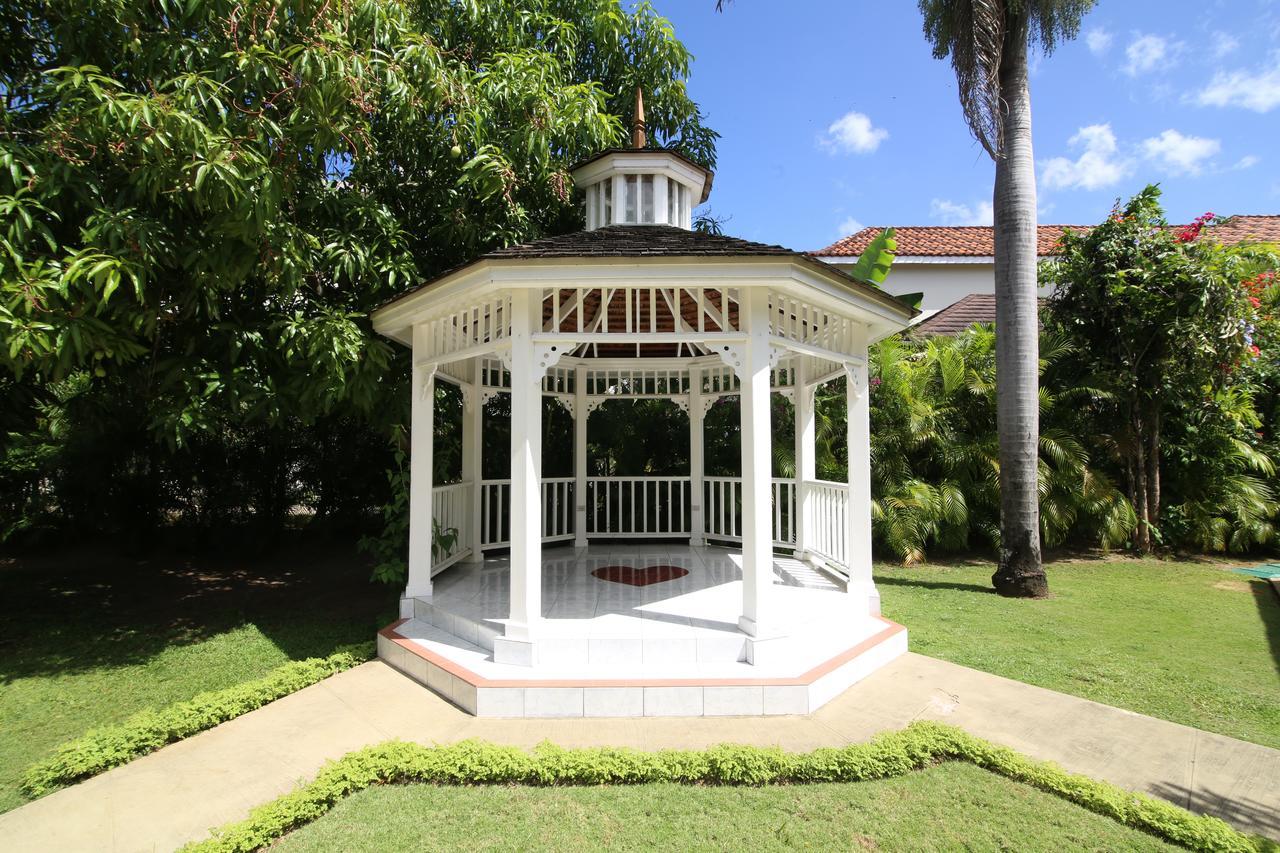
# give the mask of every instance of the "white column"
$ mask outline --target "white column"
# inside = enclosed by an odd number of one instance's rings
[[[587,230],[592,230],[599,227],[598,199],[599,193],[599,187],[596,183],[587,187],[585,191],[585,217]]]
[[[432,593],[431,573],[433,544],[433,509],[432,504],[434,416],[434,367],[417,366],[417,362],[428,356],[426,329],[420,326],[413,330],[413,358],[415,363],[412,369],[411,388],[410,493],[410,527],[407,584],[402,598],[429,597]],[[402,606],[401,616],[411,616],[413,612],[406,614]]]
[[[462,480],[471,484],[469,542],[470,553],[465,562],[482,562],[482,458],[483,396],[479,358],[473,360],[473,381],[469,389],[464,389],[463,432],[462,437]]]
[[[654,223],[659,224],[675,224],[668,223],[669,213],[668,186],[669,179],[664,175],[654,175],[654,210],[655,216]]]
[[[688,401],[688,410],[690,429],[690,546],[700,546],[705,544],[704,495],[705,464],[704,459],[704,428],[705,408],[702,390],[702,378],[700,366],[690,366],[689,373],[690,390]]]
[[[800,355],[795,359],[794,382],[794,425],[795,447],[796,505],[795,529],[796,533],[796,555],[801,558],[807,557],[813,532],[813,517],[809,485],[816,477],[816,430],[813,391],[807,387],[808,378],[805,357]]]
[[[612,177],[612,220],[606,224],[625,224],[626,208],[626,184],[624,176],[616,174]]]
[[[846,375],[848,482],[849,493],[846,543],[848,566],[848,592],[855,607],[862,611],[876,614],[880,612],[879,596],[872,577],[871,481],[870,462],[869,389],[865,347],[861,347],[862,361],[846,366]]]
[[[738,622],[742,630],[758,638],[776,630],[774,623],[771,488],[770,360],[768,332],[767,289],[759,287],[744,288],[740,313],[745,315],[748,333],[740,379],[743,512],[743,611]]]
[[[587,548],[587,435],[589,416],[587,405],[587,370],[585,366],[580,365],[575,368],[574,379],[574,466],[575,480],[574,493],[575,515],[575,548]]]
[[[506,637],[516,640],[529,640],[541,617],[541,419],[542,397],[539,379],[535,375],[532,339],[535,318],[533,293],[525,288],[512,291],[511,372],[510,597],[510,616],[505,632]]]

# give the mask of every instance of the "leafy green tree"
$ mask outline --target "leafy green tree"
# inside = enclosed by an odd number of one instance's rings
[[[646,90],[650,136],[711,167],[715,140],[683,86],[691,58],[670,27],[646,2],[625,10],[619,0],[357,0],[342,4],[257,0],[42,3],[9,3],[0,67],[6,109],[0,121],[0,344],[7,434],[39,440],[5,439],[4,453],[22,456],[30,476],[4,488],[35,496],[76,480],[68,433],[47,430],[53,408],[81,446],[97,446],[96,479],[131,483],[137,494],[121,505],[150,525],[237,491],[235,473],[254,479],[261,467],[236,449],[279,447],[253,489],[263,500],[240,500],[237,514],[276,519],[294,503],[342,503],[317,496],[323,472],[349,464],[382,472],[388,453],[364,454],[407,418],[405,354],[371,334],[368,311],[418,282],[496,245],[581,227],[566,167],[574,160],[619,142],[636,85]],[[359,494],[366,509],[380,502],[379,486]],[[29,504],[5,496],[6,513]],[[60,514],[68,505],[55,495],[47,505]]]
[[[1001,519],[1000,558],[992,583],[1002,595],[1040,597],[1048,594],[1048,582],[1041,563],[1038,510],[1037,292],[1036,287],[1037,217],[1027,52],[1033,42],[1049,54],[1060,41],[1074,38],[1093,0],[919,0],[926,35],[938,60],[950,57],[958,82],[961,105],[972,134],[994,160],[996,167],[993,201],[995,236],[995,283],[997,300],[998,396],[996,419],[999,441]]]
[[[1254,340],[1263,321],[1262,300],[1250,287],[1260,269],[1275,269],[1280,263],[1272,248],[1250,245],[1223,246],[1200,232],[1213,220],[1210,213],[1185,228],[1170,228],[1164,219],[1158,187],[1148,186],[1091,231],[1063,233],[1061,256],[1045,265],[1044,276],[1057,287],[1049,303],[1048,322],[1072,341],[1079,382],[1097,390],[1090,403],[1100,434],[1114,448],[1138,518],[1133,544],[1144,553],[1158,543],[1166,496],[1165,479],[1170,462],[1177,471],[1175,527],[1201,548],[1227,544],[1230,513],[1241,523],[1234,544],[1239,547],[1269,538],[1270,489],[1251,474],[1273,475],[1271,461],[1254,446],[1260,422],[1251,402],[1263,370],[1255,363],[1275,360],[1272,353],[1262,353]]]

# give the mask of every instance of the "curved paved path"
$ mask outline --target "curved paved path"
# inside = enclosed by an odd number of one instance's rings
[[[1215,814],[1248,831],[1280,837],[1280,751],[1106,706],[911,653],[872,675],[811,716],[760,718],[675,718],[543,720],[483,720],[471,717],[378,661],[362,665],[190,739],[0,816],[0,838],[6,851],[165,851],[206,836],[210,828],[245,817],[250,809],[310,779],[324,763],[357,748],[393,738],[439,744],[472,737],[527,747],[548,739],[566,746],[623,745],[644,749],[701,747],[728,741],[803,750],[858,741],[922,718],[957,724],[975,734],[1078,772],[1162,797],[1193,810]]]

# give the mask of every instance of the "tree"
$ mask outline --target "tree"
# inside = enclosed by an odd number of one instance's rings
[[[2,435],[42,433],[41,453],[21,493],[38,496],[82,469],[65,455],[69,440],[41,424],[71,424],[79,447],[96,448],[96,483],[136,483],[140,514],[155,520],[246,491],[228,473],[255,475],[263,466],[230,449],[330,447],[334,453],[273,471],[272,508],[316,501],[322,472],[384,440],[407,416],[407,354],[371,333],[368,311],[419,282],[495,246],[582,227],[566,167],[575,160],[621,141],[636,85],[646,90],[651,136],[710,167],[716,138],[683,87],[691,56],[647,2],[628,9],[613,0],[354,0],[344,3],[250,0],[47,3],[13,0],[0,53],[0,351]],[[134,499],[97,501],[122,513]],[[362,467],[381,471],[386,457],[364,458]],[[64,511],[66,491],[47,500]],[[2,456],[18,445],[0,437]],[[242,515],[265,516],[241,501]]]
[[[1044,598],[1049,588],[1041,560],[1037,464],[1039,436],[1038,408],[1037,237],[1036,198],[1027,53],[1033,41],[1047,54],[1062,40],[1073,38],[1093,0],[919,0],[925,32],[937,59],[950,58],[956,74],[964,116],[974,137],[996,163],[993,197],[997,312],[997,423],[1000,471],[1000,557],[991,582],[1001,595]]]
[[[1179,466],[1195,466],[1198,476],[1178,489],[1179,516],[1190,521],[1188,535],[1199,547],[1213,548],[1225,537],[1204,532],[1222,526],[1223,508],[1234,504],[1241,537],[1229,545],[1246,546],[1259,537],[1248,533],[1267,523],[1266,506],[1271,494],[1264,484],[1250,482],[1234,462],[1241,459],[1258,474],[1275,474],[1270,460],[1249,443],[1260,422],[1252,409],[1252,377],[1259,372],[1259,327],[1271,327],[1262,303],[1275,298],[1262,283],[1280,261],[1271,249],[1250,245],[1223,246],[1200,234],[1213,219],[1210,213],[1176,230],[1165,223],[1157,186],[1148,186],[1088,233],[1063,233],[1061,255],[1044,270],[1057,287],[1050,301],[1049,322],[1072,340],[1084,383],[1098,390],[1094,406],[1102,411],[1098,421],[1115,424],[1106,432],[1119,458],[1137,516],[1134,545],[1146,553],[1160,540],[1164,490],[1165,431],[1172,424],[1177,431],[1174,446]],[[1220,506],[1207,516],[1203,511],[1204,497],[1212,494]]]

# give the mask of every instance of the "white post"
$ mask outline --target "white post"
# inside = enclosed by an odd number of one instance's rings
[[[690,545],[695,547],[705,545],[704,494],[704,478],[705,474],[704,451],[704,424],[705,410],[700,366],[690,366],[689,373],[690,388],[688,402],[688,410],[690,429]]]
[[[428,340],[425,327],[419,326],[413,329],[413,357],[415,364],[412,368],[411,389],[410,492],[410,527],[407,584],[402,598],[401,617],[412,617],[412,598],[432,596],[433,509],[432,505],[434,416],[434,367],[418,366],[416,362],[428,356]]]
[[[533,293],[525,288],[512,291],[511,314],[511,394],[510,573],[510,617],[505,629],[506,644],[495,642],[495,660],[504,663],[533,664],[531,638],[541,618],[541,414],[542,402],[541,383],[535,376],[532,336],[534,327]]]
[[[795,360],[794,391],[795,474],[796,478],[795,512],[796,556],[803,559],[809,555],[814,523],[810,496],[810,484],[816,477],[816,423],[813,391],[807,386],[808,378],[805,357],[799,356]]]
[[[865,346],[860,346],[862,362],[846,365],[848,485],[849,491],[846,544],[848,579],[847,589],[853,603],[860,610],[877,615],[880,611],[880,600],[872,576],[871,483],[870,460],[869,388]]]
[[[669,179],[663,175],[654,175],[654,211],[655,215],[654,222],[658,224],[675,224],[668,222],[669,216],[668,184]]]
[[[471,484],[470,502],[469,553],[466,562],[474,563],[483,561],[482,546],[482,457],[483,395],[479,358],[473,359],[472,384],[464,392],[462,451],[462,480]]]
[[[575,515],[575,548],[587,548],[587,445],[589,413],[587,409],[587,370],[585,366],[580,365],[575,368],[574,377],[574,466],[575,480],[574,493]]]
[[[612,178],[612,220],[607,225],[626,223],[626,183],[623,175],[615,174]]]
[[[742,289],[741,313],[746,317],[748,336],[740,379],[743,518],[742,522],[743,568],[743,611],[738,622],[743,631],[755,637],[765,636],[774,630],[772,530],[771,494],[770,353],[767,289],[760,287]]]

